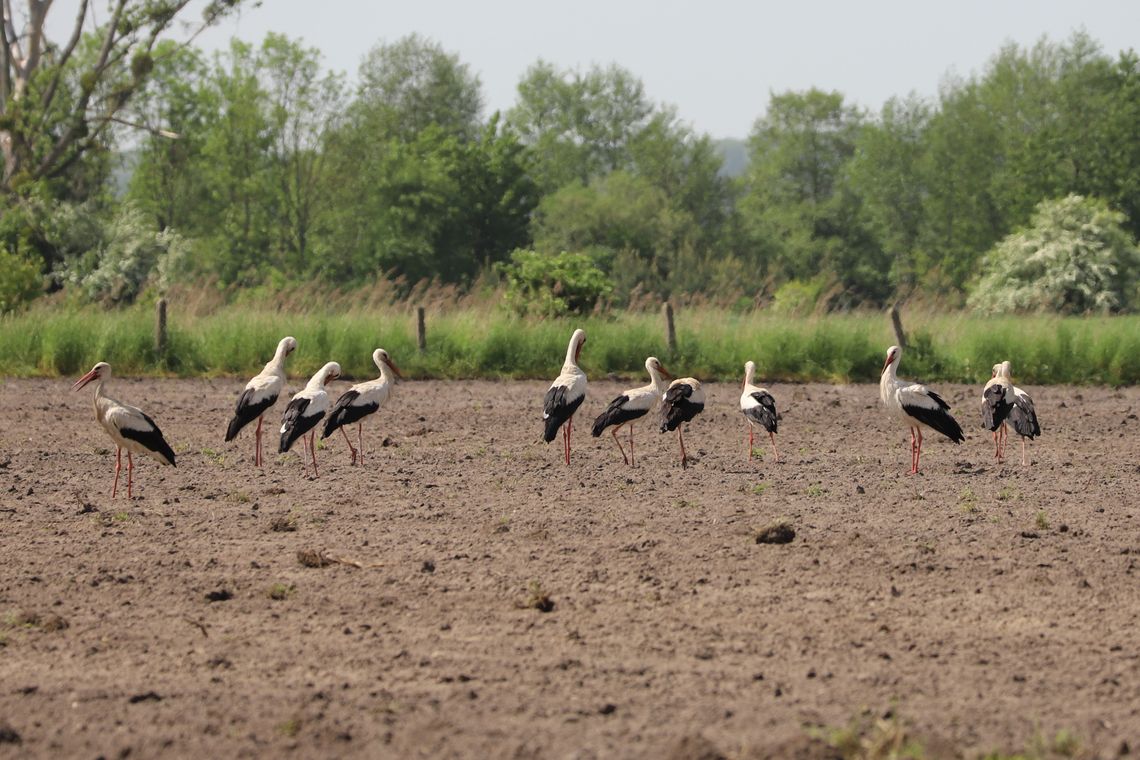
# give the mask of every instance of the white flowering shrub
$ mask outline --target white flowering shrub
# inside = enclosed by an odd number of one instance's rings
[[[129,204],[123,206],[118,215],[104,225],[92,245],[86,250],[68,258],[62,273],[66,282],[81,289],[86,299],[107,303],[131,303],[149,284],[164,290],[174,274],[181,269],[189,247],[187,242],[172,230],[156,231],[146,214]],[[66,215],[75,211],[60,211]]]
[[[968,300],[969,306],[987,312],[1046,311],[1069,313],[1122,311],[1140,307],[1137,281],[1140,276],[1140,252],[1135,241],[1123,227],[1124,215],[1110,209],[1100,200],[1070,194],[1063,199],[1042,201],[1036,208],[1029,227],[1008,236],[987,253],[983,260],[983,273]]]

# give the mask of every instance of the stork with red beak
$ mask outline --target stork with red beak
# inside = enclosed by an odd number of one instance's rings
[[[298,438],[302,438],[309,433],[307,447],[311,453],[314,477],[319,477],[315,452],[315,427],[325,415],[329,407],[328,395],[324,385],[339,377],[341,373],[340,365],[335,362],[329,362],[314,374],[303,390],[293,396],[284,413],[280,434],[279,453],[286,453]]]
[[[671,377],[656,357],[649,357],[644,364],[652,382],[647,385],[627,390],[612,400],[608,407],[595,420],[592,430],[593,437],[599,437],[607,427],[612,427],[611,435],[619,448],[627,465],[634,466],[633,422],[647,415],[663,395],[666,388],[665,379]],[[630,451],[628,458],[617,435],[621,427],[628,424]]]
[[[128,498],[133,498],[133,453],[147,454],[165,465],[175,466],[175,453],[166,441],[157,425],[151,418],[138,408],[115,400],[104,394],[104,383],[111,378],[111,366],[105,362],[99,362],[73,385],[73,391],[77,391],[92,382],[97,382],[94,397],[95,418],[117,445],[115,474],[112,492],[112,499],[117,495],[117,485],[121,468],[122,450],[126,448],[128,456]]]
[[[881,400],[890,416],[910,429],[912,459],[910,473],[917,474],[921,455],[922,439],[922,428],[928,428],[944,435],[956,443],[964,442],[965,437],[959,424],[950,413],[950,406],[937,394],[924,386],[897,378],[897,368],[901,355],[901,347],[891,346],[887,351],[880,382],[880,394]]]
[[[363,465],[364,457],[362,438],[362,419],[375,413],[386,401],[397,378],[402,378],[401,372],[384,349],[378,348],[371,355],[381,374],[378,379],[356,384],[339,397],[326,420],[321,438],[325,439],[337,430],[341,430],[350,449],[352,465]],[[343,427],[356,422],[358,430],[358,449],[354,447]]]
[[[237,402],[234,415],[228,426],[225,438],[226,442],[232,441],[244,426],[257,419],[256,435],[255,465],[261,467],[263,462],[262,447],[262,426],[264,413],[274,406],[285,386],[286,378],[284,367],[285,358],[297,348],[297,341],[291,335],[280,340],[273,358],[267,363],[262,371],[248,382]]]
[[[576,329],[569,342],[564,363],[561,372],[549,388],[544,398],[543,410],[544,440],[548,443],[554,440],[559,428],[563,429],[564,454],[566,465],[570,463],[572,420],[574,414],[585,399],[587,388],[587,376],[578,364],[582,347],[586,340],[585,330]]]

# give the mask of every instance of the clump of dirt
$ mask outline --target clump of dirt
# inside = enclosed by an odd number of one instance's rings
[[[777,521],[767,526],[756,533],[754,541],[758,544],[785,544],[789,543],[794,539],[796,534],[794,529],[790,523],[786,521]]]
[[[275,516],[270,522],[270,530],[274,532],[293,532],[297,530],[297,519],[295,515],[291,514]]]
[[[233,593],[224,588],[206,593],[205,598],[210,602],[216,602],[227,601],[233,597]]]
[[[22,744],[22,738],[19,733],[6,722],[0,722],[0,744]]]
[[[303,567],[317,568],[324,567],[332,564],[332,561],[323,551],[310,549],[302,549],[297,552],[297,560]]]
[[[532,581],[528,588],[528,597],[517,605],[525,609],[532,608],[544,613],[550,612],[555,608],[555,603],[548,593],[544,591],[540,582],[536,581]]]
[[[60,615],[53,613],[41,613],[29,610],[23,610],[16,615],[13,620],[14,625],[37,629],[46,632],[53,632],[65,630],[69,627],[68,621]]]

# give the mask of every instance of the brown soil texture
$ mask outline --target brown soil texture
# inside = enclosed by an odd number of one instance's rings
[[[636,468],[625,467],[611,439],[589,437],[589,422],[626,383],[595,381],[574,425],[572,465],[563,465],[561,443],[540,442],[543,382],[404,382],[365,428],[366,465],[355,469],[340,435],[325,442],[319,480],[305,477],[297,450],[278,457],[271,423],[264,471],[252,466],[252,429],[228,445],[221,441],[241,380],[113,380],[107,392],[151,413],[179,455],[176,470],[146,458],[137,462],[134,499],[109,497],[115,450],[93,418],[90,389],[71,394],[68,380],[0,380],[0,546],[0,757],[826,757],[804,731],[893,710],[910,732],[970,756],[996,749],[1018,749],[1065,729],[1097,757],[1140,746],[1140,389],[1031,387],[1045,434],[1030,445],[1031,467],[1021,467],[1014,436],[1005,465],[994,464],[989,433],[980,428],[980,387],[939,385],[969,435],[961,447],[929,434],[919,476],[909,476],[908,435],[883,418],[875,386],[771,385],[782,413],[777,464],[763,436],[750,463],[736,384],[709,384],[709,405],[685,430],[692,466],[680,468],[676,436],[636,426]],[[758,531],[783,520],[795,531],[790,544],[756,543]]]

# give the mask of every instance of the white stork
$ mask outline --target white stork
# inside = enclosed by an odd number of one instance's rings
[[[765,388],[754,385],[755,362],[747,361],[745,365],[745,374],[740,401],[740,408],[747,421],[748,427],[748,460],[751,461],[754,441],[754,425],[760,425],[768,432],[774,453],[774,460],[778,462],[779,458],[775,440],[778,423],[778,416],[774,396]]]
[[[573,416],[585,398],[587,389],[587,378],[584,372],[578,365],[581,350],[586,340],[585,330],[576,329],[570,339],[561,373],[553,382],[544,398],[543,414],[544,426],[544,440],[548,443],[554,440],[558,430],[565,423],[563,430],[564,452],[566,465],[570,463],[570,442]]]
[[[225,438],[226,443],[232,441],[244,426],[257,419],[256,438],[255,465],[261,467],[263,462],[262,447],[262,432],[263,416],[277,401],[284,387],[286,380],[284,365],[285,358],[297,348],[297,341],[289,335],[281,340],[271,361],[267,363],[262,371],[248,382],[237,402],[234,415],[228,426]]]
[[[319,477],[314,445],[315,427],[324,416],[329,407],[328,395],[325,389],[325,384],[339,377],[341,373],[340,365],[335,362],[328,362],[313,376],[302,390],[293,396],[285,410],[280,431],[279,453],[286,453],[296,440],[309,432],[308,445],[312,458],[314,477]]]
[[[117,447],[115,475],[112,492],[112,499],[117,495],[117,485],[121,468],[121,451],[126,448],[128,455],[128,498],[132,498],[133,474],[133,462],[132,453],[148,454],[165,465],[175,466],[175,453],[166,441],[157,425],[151,418],[138,408],[121,402],[104,395],[104,383],[111,378],[111,366],[105,362],[99,362],[73,385],[73,391],[77,391],[93,381],[98,381],[94,396],[94,404],[96,419],[115,443]]]
[[[341,430],[350,449],[352,464],[357,465],[359,452],[359,464],[363,466],[364,458],[362,438],[362,420],[377,411],[388,399],[396,378],[402,378],[402,374],[384,349],[378,348],[372,354],[373,361],[381,373],[378,379],[356,384],[338,398],[325,422],[321,438],[325,439],[337,430]],[[344,426],[356,423],[358,428],[358,449],[353,446]]]
[[[645,416],[663,395],[666,389],[665,378],[671,377],[656,357],[648,357],[645,363],[645,367],[650,376],[651,382],[647,385],[627,390],[612,400],[608,407],[594,421],[592,432],[593,437],[599,437],[607,427],[613,427],[611,433],[622,454],[626,464],[632,466],[634,462],[633,422]],[[628,458],[617,436],[621,427],[628,424],[629,428],[630,453]]]
[[[992,432],[995,448],[994,457],[1000,464],[1004,458],[1006,427],[1005,422],[1012,407],[1013,390],[1012,383],[1002,375],[1002,364],[998,363],[992,366],[991,378],[984,386],[981,410],[983,424],[986,429]]]
[[[689,377],[673,380],[663,395],[660,416],[660,432],[677,430],[681,453],[681,463],[683,468],[687,467],[688,458],[684,446],[681,426],[692,419],[703,410],[705,403],[705,393],[699,380]]]
[[[901,352],[899,346],[891,346],[887,352],[880,382],[880,397],[889,414],[911,430],[912,463],[910,473],[918,473],[921,452],[923,427],[939,432],[958,444],[965,440],[961,427],[949,412],[950,407],[939,395],[920,384],[898,379],[896,374]]]
[[[1005,443],[1008,432],[1006,423],[1012,424],[1013,428],[1021,437],[1021,462],[1024,467],[1028,465],[1025,442],[1026,438],[1032,439],[1041,434],[1041,430],[1032,400],[1027,393],[1012,384],[1011,373],[1011,362],[1004,361],[1000,364],[993,367],[995,379],[1000,378],[1007,393],[1008,410],[1002,422],[998,440],[1001,456],[999,462],[1004,457]]]

